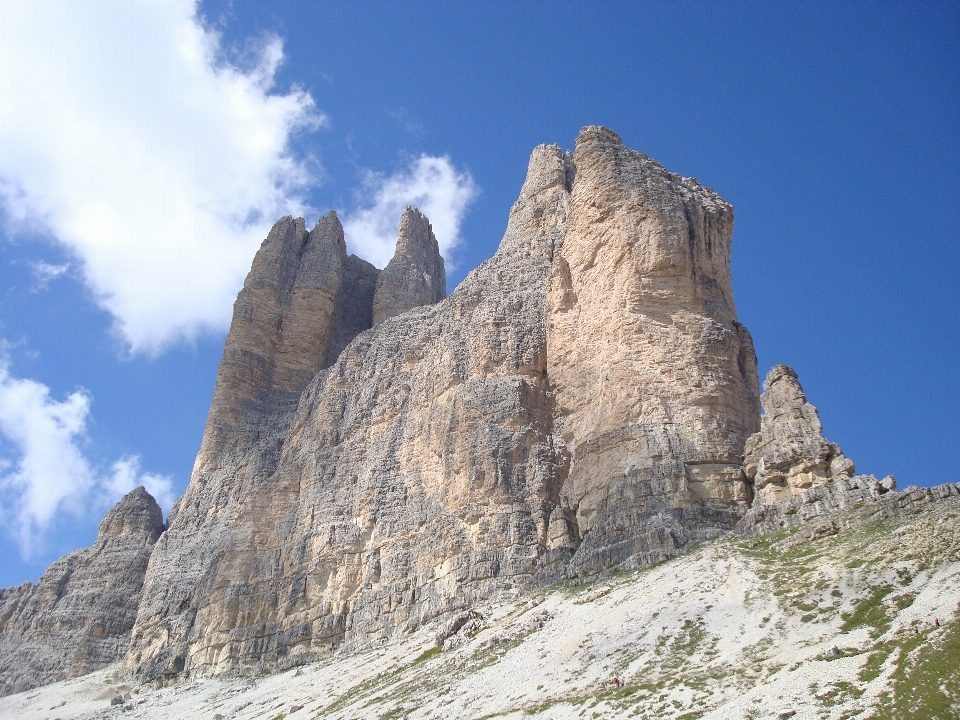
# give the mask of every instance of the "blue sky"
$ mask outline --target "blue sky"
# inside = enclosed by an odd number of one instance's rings
[[[403,203],[419,204],[432,220],[447,259],[450,290],[497,246],[534,145],[547,142],[570,148],[581,125],[602,123],[675,172],[695,177],[735,205],[733,276],[737,312],[754,336],[761,374],[780,361],[795,367],[828,435],[868,474],[895,473],[901,486],[958,482],[960,330],[960,10],[956,3],[463,3],[211,3],[0,3],[0,544],[0,586],[36,579],[54,558],[93,541],[101,514],[125,489],[144,481],[169,504],[185,488],[202,432],[233,298],[268,225],[284,213],[304,214],[310,226],[330,207],[342,214],[350,248],[383,266]]]

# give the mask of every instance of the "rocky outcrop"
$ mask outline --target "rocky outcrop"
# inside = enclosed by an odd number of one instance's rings
[[[339,648],[367,647],[441,616],[459,617],[482,599],[561,577],[647,563],[674,555],[691,542],[732,527],[747,505],[750,489],[739,467],[743,443],[759,426],[756,363],[748,332],[736,322],[728,270],[732,210],[717,194],[625,147],[613,132],[592,126],[581,133],[573,155],[551,145],[536,148],[498,251],[443,301],[408,309],[358,335],[334,358],[326,324],[343,292],[343,270],[317,268],[305,285],[297,281],[312,241],[317,258],[343,257],[337,224],[305,241],[301,220],[282,220],[261,249],[236,307],[205,440],[188,490],[172,511],[168,529],[154,551],[126,664],[145,678],[296,665]],[[428,300],[443,288],[422,257],[436,255],[426,219],[411,210],[401,224],[400,260],[378,278],[374,304],[385,309]],[[388,284],[384,277],[431,280],[421,285]],[[293,337],[300,316],[309,341]]]
[[[400,220],[395,255],[377,278],[372,308],[372,324],[377,325],[387,319],[415,307],[437,303],[446,297],[446,281],[444,263],[439,251],[439,247],[428,219],[417,209],[406,206]]]
[[[142,486],[129,493],[107,513],[100,525],[97,540],[93,546],[72,552],[52,564],[36,584],[28,583],[0,590],[0,696],[13,693],[98,670],[124,657],[134,623],[148,561],[154,545],[164,528],[161,509]]]
[[[839,478],[775,504],[757,504],[747,512],[735,528],[737,533],[748,537],[761,535],[800,525],[808,526],[797,538],[799,542],[835,534],[845,529],[858,528],[879,520],[913,512],[925,506],[942,501],[960,502],[960,484],[946,484],[925,488],[911,486],[898,493],[892,475],[879,482],[873,475],[859,475],[847,479]]]
[[[849,479],[854,473],[854,463],[844,456],[838,445],[828,442],[822,434],[822,425],[815,407],[807,401],[795,372],[786,365],[778,365],[770,370],[764,382],[764,391],[761,397],[763,412],[760,431],[747,440],[744,451],[744,470],[748,479],[752,481],[758,504],[774,504],[803,493],[812,488],[821,486],[832,480]]]

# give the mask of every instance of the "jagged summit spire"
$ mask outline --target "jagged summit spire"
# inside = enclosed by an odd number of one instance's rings
[[[426,251],[439,256],[439,247],[431,225],[428,219],[418,208],[407,205],[401,215],[398,232],[398,236],[395,253],[412,254],[421,251]]]
[[[378,277],[373,303],[373,326],[414,307],[437,303],[446,296],[446,284],[444,262],[439,250],[439,246],[428,218],[418,209],[407,205],[400,217],[395,255]]]
[[[162,511],[153,496],[142,486],[139,486],[129,492],[106,513],[100,524],[98,534],[98,542],[109,538],[140,534],[151,544],[156,541],[164,529]]]

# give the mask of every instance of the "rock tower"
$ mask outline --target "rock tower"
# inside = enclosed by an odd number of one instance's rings
[[[732,527],[752,499],[741,465],[744,441],[759,428],[758,377],[750,335],[736,320],[729,275],[732,208],[711,190],[667,170],[605,128],[586,127],[571,154],[548,144],[535,149],[499,249],[444,300],[444,264],[427,218],[410,207],[401,217],[397,254],[382,272],[346,255],[341,225],[332,212],[307,234],[302,219],[283,218],[264,241],[237,301],[204,438],[189,488],[173,510],[150,563],[126,664],[145,678],[174,677],[300,664],[339,648],[365,648],[438,617],[462,612],[495,593],[610,568],[638,566],[672,556],[693,542]]]
[[[771,369],[765,380],[761,400],[764,413],[762,418],[760,431],[748,438],[745,448],[744,469],[747,476],[753,483],[758,503],[768,505],[783,501],[834,480],[847,480],[854,476],[855,464],[843,454],[839,446],[826,440],[822,433],[822,425],[816,408],[808,402],[793,369],[781,364]]]

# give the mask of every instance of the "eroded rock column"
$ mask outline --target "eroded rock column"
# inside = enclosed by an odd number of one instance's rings
[[[839,446],[826,440],[822,433],[822,425],[816,408],[807,401],[795,371],[786,365],[781,364],[772,368],[765,379],[761,398],[763,413],[760,431],[746,441],[744,467],[747,477],[754,483],[757,504],[773,504],[790,498],[836,479],[850,479],[856,470],[853,461],[844,456]]]
[[[444,261],[440,254],[438,244],[429,221],[418,209],[407,206],[400,219],[395,255],[379,275],[373,300],[372,321],[374,325],[414,307],[438,303],[446,296],[446,283]]]

